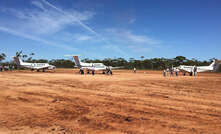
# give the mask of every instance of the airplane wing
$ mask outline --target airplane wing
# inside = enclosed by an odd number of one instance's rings
[[[34,69],[48,69],[50,67],[31,67]]]
[[[125,68],[122,66],[120,67],[109,67],[112,69],[116,69]]]

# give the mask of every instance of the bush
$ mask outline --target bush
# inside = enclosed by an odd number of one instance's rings
[[[221,74],[221,64],[219,64],[218,67],[217,72],[220,72]]]

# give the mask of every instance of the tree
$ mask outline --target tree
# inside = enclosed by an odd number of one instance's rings
[[[219,64],[219,66],[217,70],[217,72],[221,72],[221,64]]]
[[[24,59],[28,57],[25,53],[23,56],[22,54],[22,58],[24,58]]]
[[[27,61],[32,61],[32,56],[36,55],[34,53],[30,53],[29,55],[29,59],[28,57]]]
[[[16,51],[16,57],[20,57],[22,55],[22,51],[18,51],[17,53]]]
[[[24,55],[22,50],[17,52],[16,53],[16,57],[22,57],[23,59],[24,60],[30,62],[34,62],[32,60],[32,56],[36,55],[33,53],[28,54],[30,55],[25,54]],[[28,58],[27,59],[27,60],[24,59]]]
[[[1,54],[0,55],[0,62],[4,60],[5,60],[6,55],[3,53]]]
[[[186,62],[186,57],[182,56],[177,56],[174,58],[175,62],[175,66],[181,65],[184,64],[185,60]]]

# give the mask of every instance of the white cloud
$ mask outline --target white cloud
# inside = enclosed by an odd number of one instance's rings
[[[131,18],[129,21],[130,24],[134,23],[136,20],[135,18]]]
[[[87,21],[93,17],[95,13],[87,11],[81,12],[80,12],[73,10],[65,11],[65,15],[50,7],[43,2],[37,1],[33,1],[32,4],[37,8],[33,9],[29,9],[19,10],[9,8],[5,8],[1,10],[1,11],[17,18],[18,19],[12,18],[18,23],[14,23],[12,27],[16,28],[17,29],[22,32],[26,32],[34,34],[40,34],[38,35],[45,34],[52,34],[57,32],[65,28],[66,26],[71,25],[79,25],[79,20],[80,22],[85,21]]]
[[[131,45],[131,44],[135,44],[137,45],[141,44],[152,45],[160,44],[160,41],[156,40],[152,38],[147,35],[133,34],[135,33],[133,33],[129,30],[122,29],[110,28],[105,30],[114,41],[123,43]]]
[[[126,31],[124,34],[126,38],[127,38],[132,41],[136,43],[140,43],[151,44],[151,45],[155,44],[159,44],[159,41],[155,40],[151,38],[146,35],[138,35],[134,34],[129,31]]]
[[[84,20],[80,20],[83,18],[84,19],[86,18],[81,16],[76,15],[79,17],[73,16],[75,14],[69,14],[68,12],[61,10],[63,9],[58,8],[47,1],[46,0],[42,0],[44,4],[45,4],[54,9],[58,12],[64,15],[73,19],[75,20],[73,21],[75,21],[81,26],[84,28],[97,36],[100,36],[98,33],[88,26],[82,22]],[[86,12],[90,14],[88,15],[92,15],[91,12]]]
[[[45,44],[56,47],[68,50],[76,51],[77,49],[71,47],[67,45],[62,44],[60,45],[56,44],[58,43],[53,42],[43,39],[40,38],[35,36],[23,33],[21,33],[17,31],[3,27],[0,26],[0,31],[1,31],[17,36],[25,38],[31,40],[39,42]]]
[[[86,41],[94,39],[90,36],[86,35],[75,35],[75,39],[79,41]]]
[[[38,0],[30,2],[35,8],[19,10],[10,8],[1,8],[0,12],[9,14],[10,20],[11,21],[5,20],[5,23],[0,22],[0,30],[14,35],[40,42],[45,44],[62,48],[70,50],[74,50],[76,49],[64,44],[60,44],[54,43],[57,42],[70,42],[77,41],[78,44],[82,44],[87,41],[89,45],[90,44],[101,44],[101,47],[108,50],[108,51],[112,51],[125,56],[129,52],[124,48],[127,48],[133,51],[138,50],[147,50],[149,46],[154,45],[160,44],[160,41],[156,40],[151,37],[147,35],[137,34],[130,30],[113,28],[107,29],[99,34],[94,30],[90,27],[84,24],[94,17],[95,13],[87,11],[81,12],[74,10],[63,10],[53,5],[46,0],[36,1]],[[74,26],[79,26],[84,29],[89,33],[72,33],[68,30],[64,29],[71,25]],[[130,19],[128,23],[134,23],[137,19]],[[52,39],[55,42],[50,42],[49,38]],[[6,24],[10,22],[12,24]],[[4,20],[4,18],[1,19]],[[50,37],[46,38],[45,37]]]
[[[105,30],[105,36],[111,41],[112,45],[113,46],[117,46],[120,48],[122,48],[128,52],[128,53],[131,52],[139,54],[142,53],[149,52],[155,47],[159,46],[161,43],[161,41],[159,40],[157,40],[148,35],[144,34],[137,34],[133,32],[132,31],[127,29],[114,28],[110,28]]]
[[[32,1],[31,3],[37,7],[38,7],[44,11],[46,11],[46,9],[45,9],[43,4],[39,1]]]

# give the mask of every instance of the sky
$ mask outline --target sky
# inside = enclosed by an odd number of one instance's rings
[[[36,53],[33,58],[56,59],[60,58],[71,59],[70,55],[80,55],[81,58],[99,59],[110,58],[117,58],[121,57],[126,59],[133,58],[140,59],[141,56],[148,58],[162,57],[167,58],[173,58],[177,56],[184,56],[190,59],[194,58],[200,60],[208,60],[212,58],[221,59],[221,0],[0,0],[0,53],[4,52],[7,56],[8,61],[16,52],[22,50],[25,54]]]

